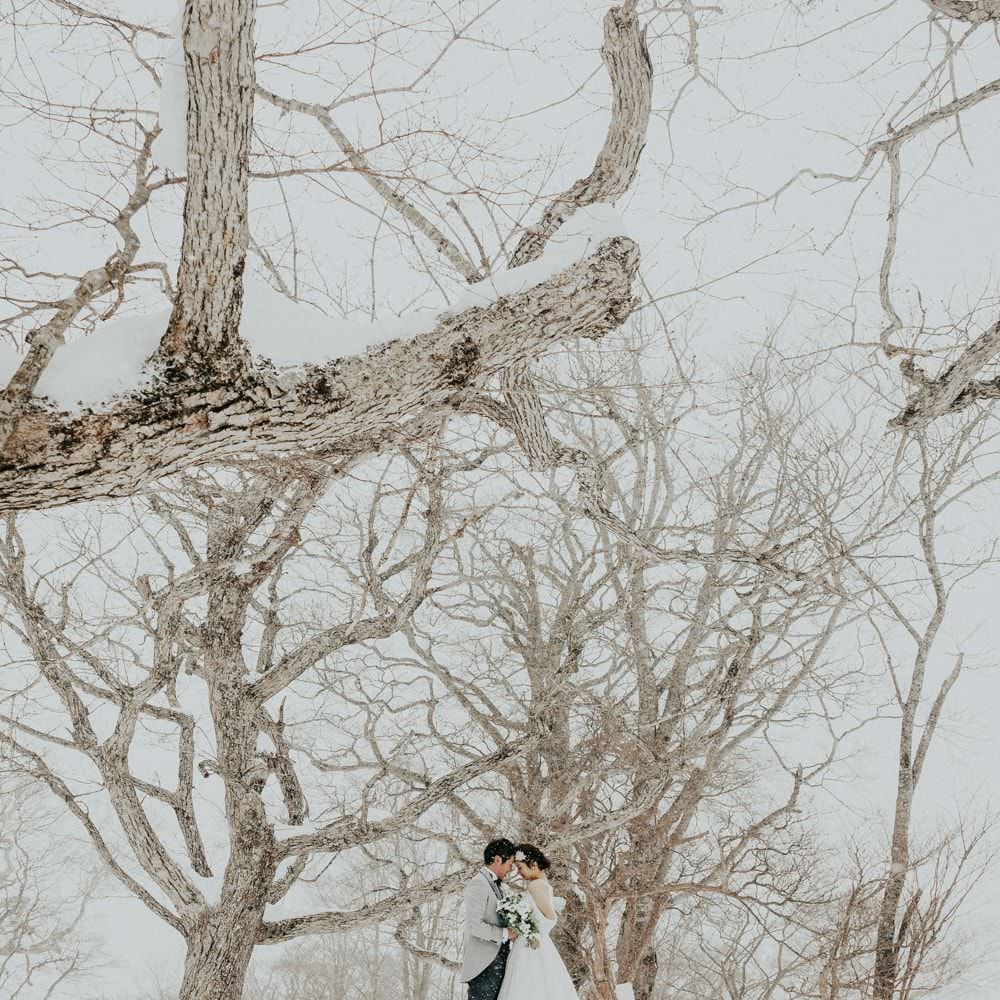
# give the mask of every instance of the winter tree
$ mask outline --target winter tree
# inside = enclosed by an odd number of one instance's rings
[[[0,789],[0,957],[0,990],[12,1000],[32,1000],[36,997],[53,998],[67,995],[75,986],[94,982],[100,976],[100,947],[84,929],[85,919],[103,880],[99,869],[95,871],[74,848],[59,842],[55,815],[39,794],[40,789],[18,771],[8,775],[6,766]],[[69,878],[66,873],[75,861],[76,872]]]
[[[988,876],[994,831],[970,803],[932,802],[968,685],[984,685],[992,622],[971,620],[992,573],[997,327],[994,242],[997,4],[989,0],[706,2],[463,0],[360,5],[313,0],[178,0],[162,10],[138,3],[4,2],[0,110],[12,156],[0,227],[0,616],[5,696],[0,741],[4,764],[48,799],[119,885],[184,951],[159,993],[207,1000],[342,993],[450,1000],[458,993],[455,892],[498,827],[542,843],[557,861],[552,878],[568,901],[557,938],[583,997],[610,1000],[624,981],[644,1000],[714,995],[751,1000],[902,1000],[945,987],[964,969],[962,907]],[[12,916],[20,968],[78,971],[65,945],[81,911],[56,906],[59,888],[43,865],[3,884],[36,898],[45,929]],[[882,798],[862,805],[858,771]],[[843,809],[859,829],[833,833]]]
[[[587,226],[558,253],[544,254],[549,241],[579,209],[610,203],[626,192],[636,172],[650,111],[652,71],[634,0],[607,11],[603,54],[612,85],[611,124],[591,172],[545,206],[540,219],[502,236],[500,245],[473,258],[407,191],[410,184],[381,177],[338,124],[337,109],[367,101],[378,114],[381,88],[353,89],[346,80],[315,101],[295,99],[257,70],[267,59],[255,53],[255,4],[221,0],[184,2],[181,29],[184,77],[179,100],[186,100],[184,177],[160,166],[158,139],[174,122],[139,105],[125,111],[105,103],[33,105],[34,112],[86,134],[82,146],[109,144],[122,167],[113,193],[88,210],[90,220],[107,225],[113,249],[83,274],[59,280],[56,301],[9,290],[26,346],[3,390],[1,495],[8,511],[127,494],[158,477],[204,461],[307,452],[349,461],[425,435],[446,413],[458,410],[492,377],[513,369],[528,378],[521,364],[568,338],[599,337],[622,322],[631,309],[639,251],[627,237],[589,238]],[[270,156],[253,148],[252,133],[286,115],[319,132],[332,155],[368,181],[388,212],[474,287],[467,304],[436,317],[414,316],[402,340],[390,330],[358,330],[326,349],[323,363],[303,356],[295,370],[281,373],[254,356],[241,327],[247,259],[251,244],[249,197],[255,159]],[[148,358],[139,357],[134,386],[110,400],[92,399],[91,379],[120,345],[100,326],[86,344],[87,366],[73,365],[65,335],[88,315],[108,319],[126,299],[133,284],[161,270],[172,306]],[[53,4],[66,26],[112,43],[118,59],[130,56],[165,89],[174,71],[168,63],[157,69],[139,55],[144,36],[163,32],[71,5]],[[138,221],[152,200],[184,182],[183,227],[176,278],[164,263],[147,259]],[[403,91],[414,88],[471,28],[441,16],[450,33],[432,62]],[[87,407],[51,405],[43,391],[54,380],[58,400],[88,400]],[[528,425],[531,415],[527,404],[509,406],[511,419]],[[29,269],[11,260],[12,283],[31,282]],[[357,27],[349,18],[326,29],[350,39]],[[279,173],[307,174],[313,169],[302,164]],[[364,345],[386,339],[388,343],[364,354]],[[21,26],[21,14],[10,14],[11,27]]]

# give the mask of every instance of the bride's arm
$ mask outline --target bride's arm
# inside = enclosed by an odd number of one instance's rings
[[[552,893],[551,887],[548,882],[541,879],[528,882],[528,890],[542,914],[549,919],[555,919],[556,915],[553,904]]]

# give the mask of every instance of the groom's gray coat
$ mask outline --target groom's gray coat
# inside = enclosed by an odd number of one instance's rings
[[[497,913],[497,897],[492,887],[490,876],[481,868],[466,885],[464,893],[464,960],[460,978],[462,982],[467,982],[484,970],[496,957],[501,946],[507,939],[506,930],[500,924]]]

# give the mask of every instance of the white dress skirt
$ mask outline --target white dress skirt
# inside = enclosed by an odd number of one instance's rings
[[[540,931],[541,943],[539,948],[534,949],[522,938],[518,938],[511,947],[505,973],[498,1000],[579,1000],[572,980],[556,947],[550,937],[550,933],[557,923],[557,919],[549,919],[543,915],[536,904],[531,900]]]

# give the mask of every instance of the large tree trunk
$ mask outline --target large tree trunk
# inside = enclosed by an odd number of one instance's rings
[[[422,337],[335,362],[279,374],[268,364],[254,364],[239,334],[245,261],[249,239],[247,206],[255,82],[253,48],[255,0],[186,0],[182,30],[187,90],[187,183],[181,256],[173,311],[152,366],[153,386],[96,405],[100,412],[59,413],[32,392],[65,332],[86,302],[109,287],[113,276],[106,267],[68,299],[58,330],[43,331],[10,388],[0,395],[0,510],[36,509],[77,501],[131,495],[150,481],[191,465],[249,455],[285,455],[318,450],[345,463],[429,432],[449,409],[468,403],[494,374],[537,357],[555,343],[576,337],[598,338],[622,323],[632,310],[631,284],[637,272],[638,248],[626,238],[607,239],[589,258],[522,293],[442,319]],[[546,214],[541,231],[517,249],[517,262],[537,259],[550,235],[577,206],[619,197],[634,178],[650,112],[652,71],[632,0],[606,15],[604,55],[614,90],[611,128],[594,170]],[[338,135],[324,108],[269,96],[280,106],[311,109]],[[441,236],[430,223],[423,230]],[[360,350],[345,344],[344,354]]]
[[[160,350],[165,361],[199,375],[227,378],[248,362],[248,354],[239,336],[245,261],[249,241],[248,218],[249,161],[255,86],[254,47],[255,0],[186,0],[183,22],[183,37],[188,98],[187,119],[187,178],[182,245],[173,313]]]
[[[591,977],[590,972],[587,913],[580,899],[572,887],[562,890],[556,889],[566,896],[566,905],[556,926],[553,937],[571,977],[578,991],[587,989]]]
[[[653,941],[649,940],[649,931],[659,919],[660,904],[647,899],[629,900],[622,920],[616,954],[619,981],[631,982],[636,1000],[652,1000],[659,968],[658,958]]]
[[[927,456],[924,452],[923,474],[920,481],[920,499],[924,508],[920,523],[921,550],[935,598],[933,611],[921,633],[905,618],[899,619],[916,639],[916,648],[908,690],[903,698],[894,673],[893,680],[901,711],[898,751],[897,783],[890,843],[889,870],[883,885],[876,935],[872,1000],[894,1000],[900,987],[900,953],[907,944],[907,921],[900,913],[907,881],[910,875],[913,806],[923,767],[946,700],[962,669],[961,656],[940,687],[922,727],[918,726],[918,717],[922,710],[928,663],[945,616],[949,594],[938,560],[936,549],[936,520],[942,495],[931,485]]]
[[[627,900],[621,921],[616,949],[616,964],[619,982],[631,982],[636,1000],[652,1000],[654,993],[659,967],[653,936],[660,919],[664,905],[661,897],[641,896]],[[659,858],[650,858],[645,862],[647,870],[656,871]],[[635,887],[641,890],[643,882],[638,880]]]
[[[920,700],[912,696],[913,689],[919,693],[923,673],[921,661],[919,668],[919,679],[911,688],[911,696],[905,704],[901,726],[897,788],[890,847],[890,869],[883,888],[876,934],[876,948],[874,970],[873,1000],[893,1000],[896,990],[900,942],[897,932],[899,910],[910,864],[910,831],[915,784],[913,768],[914,716]]]
[[[633,979],[634,993],[637,1000],[652,1000],[659,970],[659,960],[655,947],[651,945],[644,950],[641,957]]]
[[[213,908],[204,912],[187,940],[184,975],[178,1000],[241,1000],[247,971],[255,944],[258,926],[262,918],[264,905],[263,899],[252,898],[242,902],[236,901],[226,908]]]
[[[265,909],[278,862],[275,837],[261,794],[269,772],[256,750],[258,705],[247,679],[242,654],[242,638],[247,608],[253,589],[227,570],[216,575],[208,590],[204,667],[217,750],[211,768],[224,782],[226,815],[230,849],[218,906],[204,909],[187,937],[188,948],[180,1000],[240,1000],[247,968],[259,937]],[[239,512],[221,511],[209,526],[207,544],[208,558],[217,565],[238,558],[244,540],[271,506],[250,497]]]
[[[664,845],[653,829],[652,817],[640,817],[628,824],[630,862],[636,874],[630,885],[638,895],[627,901],[620,926],[616,954],[619,981],[632,983],[636,1000],[652,1000],[658,969],[658,963],[653,937],[663,909],[662,899],[647,894],[655,887],[662,872]],[[631,641],[637,696],[637,743],[644,732],[658,734],[661,723],[660,690],[647,627],[648,609],[645,559],[637,558],[629,575],[629,595],[625,615]],[[658,762],[637,762],[632,794],[637,798],[645,797],[651,784],[662,779],[662,769],[669,766],[665,759]],[[654,755],[666,744],[665,740],[653,739],[652,748]]]

